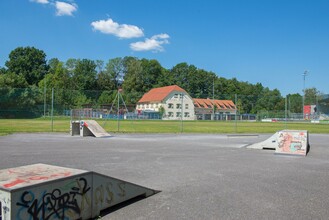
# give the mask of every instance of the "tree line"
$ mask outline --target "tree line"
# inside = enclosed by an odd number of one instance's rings
[[[32,47],[19,47],[10,52],[4,67],[0,67],[0,101],[1,109],[28,108],[42,104],[44,100],[44,92],[49,98],[52,87],[56,90],[56,104],[63,106],[67,109],[81,107],[87,104],[94,106],[99,106],[112,103],[115,98],[115,93],[119,87],[123,89],[123,96],[127,104],[134,105],[142,96],[146,92],[153,88],[177,84],[184,89],[194,98],[204,98],[227,99],[235,101],[240,113],[256,113],[260,111],[281,111],[285,109],[285,99],[278,89],[271,90],[260,83],[252,84],[248,82],[239,81],[235,78],[229,79],[219,77],[213,72],[205,70],[184,62],[176,65],[169,69],[164,68],[156,59],[141,59],[129,56],[110,59],[106,62],[101,60],[79,59],[69,59],[64,61],[54,58],[47,60],[45,51]],[[288,95],[289,101],[289,111],[297,113],[302,112],[302,96],[297,93]],[[315,88],[306,89],[307,95],[304,104],[313,104],[313,96],[319,94]]]

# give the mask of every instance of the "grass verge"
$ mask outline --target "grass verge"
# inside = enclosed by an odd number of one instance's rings
[[[273,133],[277,131],[286,129],[297,130],[307,130],[311,133],[329,133],[329,124],[323,124],[321,123],[317,124],[302,122],[297,123],[287,122],[288,123],[280,122],[272,122],[274,123],[267,122],[219,121],[173,121],[151,120],[123,120],[119,121],[111,120],[97,120],[100,125],[104,127],[104,129],[110,133],[114,133],[118,132],[123,133]],[[59,117],[54,119],[52,122],[50,118],[26,119],[0,119],[0,135],[5,135],[15,133],[56,132],[65,132],[69,133],[70,125],[70,118]]]

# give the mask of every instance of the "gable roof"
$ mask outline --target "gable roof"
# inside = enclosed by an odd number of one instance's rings
[[[225,110],[230,109],[234,109],[236,108],[234,102],[230,100],[212,100],[208,98],[209,99],[203,99],[195,98],[193,99],[195,106],[195,107],[202,108],[213,108],[213,105],[216,105],[217,109],[223,109]]]
[[[176,91],[182,92],[186,93],[186,91],[180,87],[176,85],[172,85],[170,86],[155,88],[151,89],[150,91],[144,94],[142,98],[138,101],[138,103],[153,102],[160,102],[164,100],[171,92]]]

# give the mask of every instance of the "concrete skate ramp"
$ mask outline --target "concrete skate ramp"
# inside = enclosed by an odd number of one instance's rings
[[[84,120],[83,123],[83,136],[94,135],[92,136],[99,137],[107,137],[112,136],[104,130],[95,120]]]
[[[26,166],[8,169],[0,170],[0,196],[1,220],[40,219],[88,219],[100,216],[100,212],[103,210],[133,198],[141,196],[147,197],[159,192],[154,190],[121,180],[93,172],[88,171],[48,165],[44,164],[36,164]]]
[[[277,141],[279,132],[276,132],[276,133],[267,139],[261,142],[253,144],[247,147],[247,148],[256,149],[267,149],[276,150],[277,145],[278,145]]]

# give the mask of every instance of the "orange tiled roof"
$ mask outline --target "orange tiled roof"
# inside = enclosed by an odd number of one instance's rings
[[[223,110],[230,109],[235,109],[235,104],[230,100],[212,100],[208,98],[209,99],[202,99],[194,98],[193,100],[196,107],[201,108],[213,108],[213,105],[217,105],[215,106],[219,109],[225,109]]]
[[[172,85],[170,86],[162,87],[158,88],[154,88],[152,89],[148,92],[144,94],[142,98],[137,102],[139,103],[152,102],[156,101],[160,102],[164,100],[171,92],[175,91],[184,92],[186,93],[186,91],[180,87],[176,85]]]

